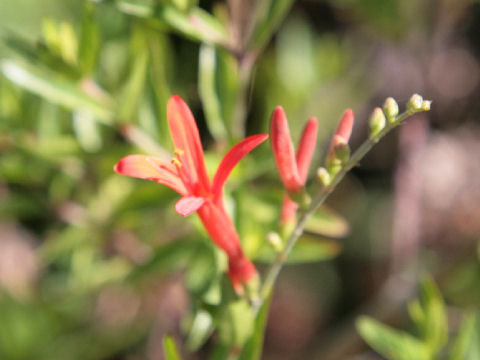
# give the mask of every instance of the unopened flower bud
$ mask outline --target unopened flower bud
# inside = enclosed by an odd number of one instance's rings
[[[369,120],[370,132],[370,138],[374,138],[385,128],[386,124],[386,118],[381,108],[377,107],[378,108],[375,108],[371,115]]]
[[[267,240],[268,242],[277,253],[279,253],[283,250],[284,246],[283,242],[280,236],[277,232],[269,232],[267,235]]]
[[[322,185],[325,187],[329,186],[331,179],[329,172],[323,167],[319,167],[317,170],[317,177]]]
[[[431,102],[433,101],[425,100],[424,100],[422,104],[422,110],[425,111],[429,111],[431,108]]]
[[[395,120],[399,112],[399,108],[397,103],[394,98],[390,97],[388,97],[385,101],[383,107],[383,109],[389,123],[393,123]]]
[[[407,104],[407,109],[414,112],[417,112],[422,110],[423,102],[423,98],[422,96],[418,94],[413,94],[415,95],[412,95],[408,103]]]

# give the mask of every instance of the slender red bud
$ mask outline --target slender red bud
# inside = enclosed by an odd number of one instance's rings
[[[294,193],[300,191],[303,185],[298,170],[292,141],[285,112],[282,107],[278,106],[273,112],[270,133],[274,157],[283,183],[285,187],[290,193]]]
[[[317,137],[318,121],[316,117],[311,117],[308,121],[304,128],[298,147],[296,157],[297,166],[301,182],[305,185],[308,174],[309,169],[315,149]]]
[[[349,155],[348,143],[352,132],[354,121],[354,115],[352,109],[347,109],[344,113],[340,122],[332,138],[332,139],[327,156],[326,163],[327,167],[330,171],[332,166],[336,162],[341,162],[345,160],[343,155],[346,155],[348,158],[347,151]],[[337,158],[337,154],[342,155],[342,159]]]

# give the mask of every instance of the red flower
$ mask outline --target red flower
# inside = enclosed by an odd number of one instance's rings
[[[314,116],[310,118],[304,128],[297,150],[296,157],[294,153],[294,146],[291,138],[286,115],[282,107],[278,106],[273,113],[270,132],[274,156],[278,169],[284,185],[289,193],[293,193],[301,191],[307,181],[308,172],[315,148],[317,135],[318,121]],[[294,219],[298,207],[297,203],[293,201],[286,195],[282,207],[281,223],[286,223]]]
[[[199,133],[193,116],[187,105],[177,94],[170,98],[167,108],[167,114],[176,157],[169,163],[153,157],[144,155],[130,155],[123,158],[115,165],[114,170],[121,174],[155,181],[171,188],[183,196],[175,205],[175,209],[179,214],[186,216],[196,211],[208,233],[218,247],[225,251],[229,260],[229,268],[228,273],[237,292],[241,292],[244,285],[257,278],[257,272],[254,266],[244,254],[241,247],[239,238],[232,221],[225,211],[223,204],[223,187],[230,173],[238,162],[253,149],[267,139],[268,134],[261,134],[248,137],[237,144],[225,155],[216,172],[212,183],[207,173]]]
[[[347,146],[352,132],[354,121],[354,115],[352,109],[346,109],[338,126],[332,138],[332,139],[327,156],[327,164],[335,159],[335,148],[343,146]]]

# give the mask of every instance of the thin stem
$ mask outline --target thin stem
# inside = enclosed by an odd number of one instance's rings
[[[365,141],[335,175],[328,186],[324,186],[314,198],[310,206],[299,218],[293,231],[287,240],[283,250],[277,255],[266,274],[264,281],[260,290],[260,306],[270,294],[274,286],[276,280],[284,264],[297,241],[303,233],[307,221],[325,201],[344,177],[350,169],[354,167],[372,148],[378,141],[394,128],[401,124],[406,118],[415,113],[413,110],[408,110],[396,117],[394,122],[388,124],[374,137],[372,137]]]

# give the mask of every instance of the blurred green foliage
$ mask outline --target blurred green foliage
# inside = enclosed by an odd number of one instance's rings
[[[314,162],[322,160],[330,135],[345,106],[360,109],[375,94],[366,71],[371,47],[359,49],[355,38],[343,33],[341,28],[320,29],[324,22],[313,20],[307,6],[320,6],[347,18],[388,39],[402,39],[419,18],[419,2],[407,7],[401,0],[377,1],[315,1],[292,8],[293,0],[259,1],[257,22],[245,47],[258,55],[247,77],[232,34],[226,2],[183,0],[107,0],[101,1],[45,0],[41,2],[0,0],[0,228],[1,234],[0,263],[13,263],[0,274],[0,359],[97,359],[158,358],[164,353],[155,347],[168,332],[184,339],[181,351],[195,351],[208,344],[214,329],[222,329],[212,359],[226,359],[231,347],[247,343],[241,359],[260,359],[268,312],[265,308],[254,320],[244,300],[237,299],[224,275],[227,265],[225,256],[212,245],[197,218],[185,220],[172,211],[177,195],[156,183],[125,178],[113,173],[112,166],[124,155],[141,152],[168,159],[172,148],[166,118],[166,102],[173,93],[181,94],[193,110],[203,138],[208,169],[212,174],[224,153],[243,135],[268,131],[271,111],[279,103],[286,109],[295,139],[309,116],[317,115],[321,123],[320,144]],[[282,194],[268,145],[263,145],[237,167],[227,183],[226,200],[248,255],[260,264],[269,263],[275,253],[266,240],[267,233],[277,229]],[[373,346],[388,353],[395,346],[440,348],[446,339],[443,306],[436,291],[428,287],[424,306],[411,305],[418,318],[422,340],[387,329],[380,332],[378,324],[365,319],[362,326]],[[334,258],[343,247],[338,240],[350,234],[349,222],[329,208],[324,208],[307,225],[308,233],[300,240],[289,261],[302,266]],[[458,270],[465,282],[450,281],[453,297],[468,303],[480,278],[477,260]],[[478,333],[478,320],[467,314],[452,348],[451,359],[461,359],[473,332]],[[353,179],[345,208],[378,208],[374,196],[362,202],[365,190]],[[311,282],[338,278],[334,264],[323,273],[310,275]],[[178,359],[174,337],[164,338],[166,359]],[[352,238],[364,253],[371,244],[359,230]],[[23,252],[10,259],[6,245]],[[340,300],[329,294],[333,309]],[[441,333],[427,332],[431,325]]]

